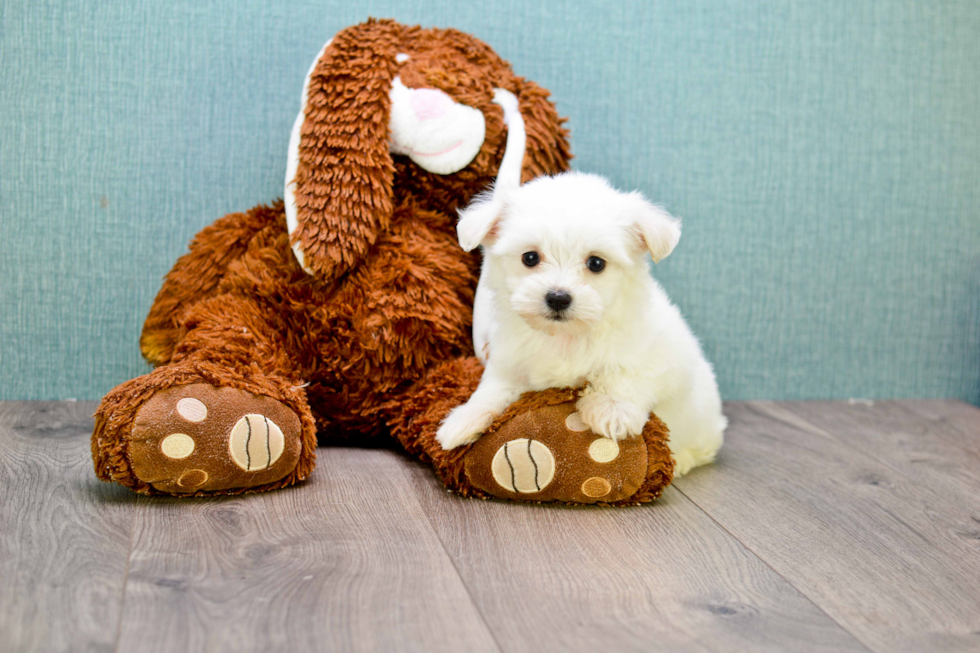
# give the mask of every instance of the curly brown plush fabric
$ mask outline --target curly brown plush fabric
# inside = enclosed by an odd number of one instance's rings
[[[371,20],[338,33],[319,59],[310,78],[295,181],[298,228],[293,235],[314,275],[308,275],[292,255],[282,202],[226,216],[200,232],[166,278],[144,325],[140,349],[158,370],[113,389],[100,405],[92,444],[96,474],[146,493],[154,489],[133,475],[128,445],[138,410],[160,389],[198,384],[238,388],[282,401],[299,415],[303,426],[302,463],[275,487],[303,479],[312,468],[317,434],[325,441],[387,434],[385,404],[406,391],[430,366],[471,352],[470,323],[479,260],[459,249],[455,237],[455,210],[492,182],[505,150],[506,132],[501,108],[492,102],[495,87],[517,94],[529,137],[523,178],[566,170],[570,156],[566,130],[543,89],[519,76],[485,44],[459,31],[404,26],[389,20]],[[453,175],[436,175],[389,151],[389,91],[396,71],[408,88],[436,88],[485,114],[486,138],[474,161]],[[396,62],[399,52],[410,55],[408,62]]]
[[[527,133],[522,179],[566,171],[570,157],[566,130],[545,90],[519,76],[484,43],[458,31],[405,26],[389,20],[371,20],[338,33],[316,63],[309,81],[294,187],[297,227],[290,237],[283,201],[226,216],[200,232],[167,276],[146,321],[140,342],[143,353],[158,369],[111,390],[98,409],[91,447],[97,475],[143,493],[230,494],[279,488],[307,478],[315,463],[315,443],[348,439],[356,442],[393,432],[409,452],[432,464],[448,486],[466,495],[489,496],[470,484],[462,464],[467,448],[444,453],[433,440],[438,420],[472,393],[481,371],[472,354],[471,321],[479,258],[460,249],[455,236],[456,210],[493,182],[505,151],[507,132],[501,108],[492,102],[497,87],[516,94]],[[434,88],[483,113],[487,132],[480,150],[468,165],[454,174],[436,175],[389,151],[390,88],[396,73],[408,88]],[[654,418],[642,453],[650,468],[641,488],[623,504],[652,499],[671,478],[665,431]],[[249,486],[252,447],[264,444],[262,474],[273,474],[271,444],[279,427],[297,467],[275,482]],[[556,390],[525,398],[491,428],[496,430],[511,416],[572,400],[569,390]],[[180,467],[174,478],[142,478],[133,465],[156,474]],[[169,450],[163,443],[170,433],[193,446]],[[301,246],[309,275],[292,253],[293,244]],[[282,424],[270,423],[262,407],[273,406]],[[247,428],[236,441],[228,435],[229,423]],[[237,407],[206,405],[230,396]],[[253,417],[263,430],[252,434]]]

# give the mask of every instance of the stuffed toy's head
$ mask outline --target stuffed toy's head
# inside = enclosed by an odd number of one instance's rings
[[[302,106],[291,135],[285,189],[286,214],[294,252],[303,269],[325,281],[334,280],[356,265],[388,226],[396,203],[408,195],[421,207],[451,214],[499,176],[498,184],[516,185],[542,174],[566,171],[570,157],[566,131],[544,89],[514,74],[508,64],[483,42],[457,30],[410,27],[388,20],[371,20],[341,31],[325,45],[305,78]]]

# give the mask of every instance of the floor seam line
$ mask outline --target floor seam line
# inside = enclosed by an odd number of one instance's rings
[[[462,575],[453,558],[449,553],[445,543],[439,535],[432,522],[430,515],[425,509],[418,497],[418,492],[411,477],[412,472],[410,468],[402,466],[402,472],[411,486],[413,486],[414,491],[413,495],[420,508],[433,535],[437,540],[446,557],[453,569],[479,617],[490,635],[493,642],[497,650],[501,653],[505,650],[501,645],[489,624],[479,605]]]
[[[870,653],[877,651],[846,626],[830,615],[805,592],[774,567],[750,546],[737,536],[691,497],[675,484],[675,488],[679,492],[703,513],[714,523],[743,547],[762,564],[785,582],[816,609],[853,638]]]
[[[113,647],[113,651],[118,653],[121,637],[122,626],[127,604],[126,598],[128,587],[128,582],[131,566],[135,540],[136,526],[136,520],[140,499],[138,495],[133,503],[133,511],[131,525],[130,539],[122,587],[122,593],[119,617]]]
[[[919,491],[928,493],[938,501],[947,501],[947,495],[927,485],[920,485],[917,477],[914,469],[907,469],[898,461],[894,462],[880,457],[873,447],[866,450],[860,450],[860,455],[905,479],[912,485],[919,485]],[[796,417],[802,420],[826,438],[838,445],[847,447],[851,444],[840,437],[834,430],[811,422],[807,417],[796,412],[791,407],[793,402],[770,402],[776,403]],[[786,421],[778,416],[756,409],[750,401],[745,404],[758,415],[774,420],[789,428],[804,431],[801,427]],[[894,402],[898,409],[914,418],[928,422],[929,418],[907,409],[899,402]],[[899,521],[907,529],[921,538],[923,536],[886,510],[886,514]],[[866,428],[853,418],[846,417],[860,428]],[[949,513],[950,519],[959,519],[956,515]],[[943,515],[947,514],[944,508]]]

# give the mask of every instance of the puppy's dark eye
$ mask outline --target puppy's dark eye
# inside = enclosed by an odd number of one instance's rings
[[[539,263],[540,259],[539,254],[534,251],[525,252],[522,256],[522,260],[523,264],[527,267],[535,267]]]
[[[599,257],[595,256],[591,256],[587,261],[587,266],[590,271],[594,273],[598,273],[604,270],[606,264],[605,260]]]

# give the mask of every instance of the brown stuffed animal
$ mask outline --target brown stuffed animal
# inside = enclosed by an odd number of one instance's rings
[[[594,436],[575,421],[573,390],[553,390],[525,396],[474,445],[443,452],[433,438],[439,422],[451,408],[465,401],[480,379],[481,366],[471,355],[472,304],[479,262],[457,246],[454,212],[493,181],[508,151],[523,180],[567,170],[570,157],[566,131],[544,89],[516,75],[487,45],[461,32],[372,20],[339,32],[323,49],[309,72],[290,144],[285,201],[226,216],[200,232],[166,278],[144,326],[140,349],[156,370],[112,389],[98,408],[91,447],[97,476],[146,494],[205,495],[263,491],[305,480],[314,468],[318,433],[326,440],[394,434],[408,451],[431,463],[447,485],[463,494],[540,501],[635,503],[655,498],[671,480],[672,466],[663,425],[653,416],[642,439],[618,443]],[[519,113],[505,114],[503,96],[515,98]],[[504,122],[516,121],[524,127],[519,140]]]

